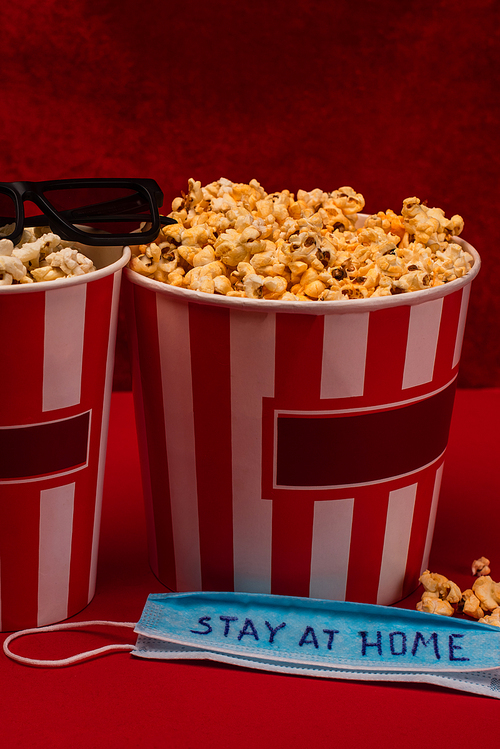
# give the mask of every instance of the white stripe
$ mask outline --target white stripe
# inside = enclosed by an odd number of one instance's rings
[[[454,352],[453,362],[452,367],[455,367],[459,363],[461,354],[464,333],[466,322],[467,312],[470,294],[471,284],[466,285],[468,286],[463,287],[461,305]]]
[[[231,372],[231,421],[232,445],[233,513],[234,565],[234,590],[239,591],[269,593],[271,588],[272,502],[262,498],[262,475],[261,471],[262,455],[262,415],[263,397],[274,397],[275,315],[269,313],[249,312],[231,310],[230,320]]]
[[[75,483],[64,485],[40,491],[39,556],[38,587],[38,604],[37,627],[64,620],[68,615],[68,603],[74,504]]]
[[[309,595],[314,598],[337,600],[345,600],[354,503],[354,499],[317,501],[314,502],[314,511],[312,545],[311,572]]]
[[[172,300],[162,294],[156,294],[160,359],[166,438],[176,574],[176,590],[201,590],[201,568],[195,450],[189,327],[189,304]]]
[[[380,574],[377,600],[377,604],[389,605],[401,599],[403,594],[403,586],[406,567],[417,487],[417,483],[390,492],[389,499]]]
[[[44,412],[76,405],[80,402],[85,320],[87,283],[45,291],[45,316],[42,408]]]
[[[102,416],[101,427],[98,470],[96,489],[96,498],[91,556],[91,563],[89,581],[88,602],[93,598],[95,592],[98,552],[101,517],[102,499],[106,455],[110,406],[112,386],[116,335],[118,316],[119,298],[121,274],[121,270],[114,274],[109,326],[109,331]],[[91,430],[100,428],[98,424],[91,424]],[[103,319],[100,324],[106,324]]]
[[[429,559],[432,543],[438,505],[441,482],[443,472],[444,464],[441,464],[436,473],[429,519],[425,545],[422,560],[421,573],[428,568]]]
[[[364,382],[369,319],[369,313],[350,313],[342,315],[326,315],[324,319],[324,339],[321,384],[321,399],[332,398],[353,397],[362,395],[364,390]]]
[[[402,406],[409,405],[428,399],[444,390],[456,380],[458,374],[455,374],[449,381],[440,387],[432,391],[426,392],[413,397],[398,401],[393,401],[372,406],[368,406],[361,408],[323,409],[308,410],[286,409],[279,409],[276,413],[280,415],[283,414],[334,415],[343,414],[362,414],[370,412],[374,412]]]
[[[443,298],[410,307],[410,315],[402,389],[414,387],[432,381],[442,312]]]

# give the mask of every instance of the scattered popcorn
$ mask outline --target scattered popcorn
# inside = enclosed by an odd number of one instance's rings
[[[484,612],[477,597],[474,593],[472,589],[468,589],[463,592],[461,600],[459,601],[458,608],[459,611],[478,620],[484,617]]]
[[[484,557],[480,557],[479,559],[473,561],[472,566],[472,574],[476,576],[484,576],[489,575],[491,571],[489,566],[490,560]]]
[[[492,611],[490,615],[485,616],[479,620],[480,623],[484,623],[499,627],[500,627],[500,607],[497,607]]]
[[[462,594],[457,585],[442,575],[425,571],[419,579],[424,588],[424,592],[416,607],[419,611],[449,616],[454,616],[455,610],[451,604],[458,603],[457,612],[464,614],[475,619],[479,622],[496,626],[500,626],[500,583],[496,583],[489,575],[484,573],[484,569],[490,571],[488,558],[482,557],[472,563],[472,575],[479,575],[470,589],[465,589]]]
[[[500,606],[500,584],[493,581],[489,575],[485,575],[477,578],[472,587],[473,592],[477,596],[481,603],[481,607],[487,611],[491,611]]]
[[[347,185],[329,193],[317,188],[309,192],[300,189],[296,196],[287,190],[268,194],[256,179],[245,185],[222,178],[205,186],[193,179],[188,180],[188,193],[174,199],[170,215],[177,223],[163,227],[155,242],[134,248],[129,268],[147,277],[183,288],[217,294],[257,299],[301,301],[333,301],[384,296],[417,291],[442,285],[465,275],[473,264],[472,256],[451,239],[463,230],[463,219],[457,215],[448,220],[440,208],[429,208],[416,197],[405,199],[400,216],[390,210],[368,216],[363,227],[356,228],[356,220],[365,203],[363,196]],[[218,269],[200,273],[192,270],[211,267]]]
[[[453,616],[454,610],[449,602],[441,599],[430,592],[425,592],[422,596],[421,601],[416,605],[417,610],[427,613],[432,613],[447,616]]]
[[[15,248],[11,241],[5,237],[0,239],[0,286],[47,281],[83,275],[96,270],[91,260],[74,248],[70,242],[63,241],[60,237],[52,233],[48,227],[42,227],[24,230],[20,243]],[[9,231],[9,227],[2,227],[0,231],[0,237]]]
[[[423,586],[425,591],[434,595],[442,600],[446,600],[450,603],[458,603],[462,597],[462,593],[457,585],[440,574],[430,572],[426,570],[419,579],[420,582]]]

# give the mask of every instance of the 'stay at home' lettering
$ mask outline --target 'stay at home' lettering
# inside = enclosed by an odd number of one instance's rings
[[[442,656],[439,646],[438,632],[431,633],[427,638],[421,632],[417,631],[414,634],[412,645],[408,648],[408,637],[406,633],[401,631],[397,631],[389,633],[388,638],[388,652],[383,652],[382,641],[382,633],[378,630],[375,635],[375,640],[370,641],[368,631],[361,631],[357,633],[361,638],[361,655],[366,657],[368,648],[375,648],[380,656],[386,655],[397,656],[402,656],[406,655],[408,650],[414,658],[424,648],[432,649],[436,660],[440,660]],[[469,661],[470,659],[461,655],[457,655],[455,651],[463,651],[463,646],[455,643],[455,638],[464,638],[463,634],[454,633],[448,635],[447,652],[449,661]]]
[[[246,636],[253,637],[254,641],[259,641],[260,639],[257,629],[253,622],[250,618],[246,618],[242,627],[238,629],[238,625],[231,629],[231,624],[239,621],[238,617],[226,615],[222,615],[218,618],[223,624],[222,633],[223,637],[228,638],[231,633],[238,632],[236,640],[240,641]],[[213,619],[209,616],[205,616],[198,619],[198,624],[205,629],[193,629],[189,630],[192,634],[209,635],[214,631],[214,627],[207,623]],[[276,626],[274,626],[266,620],[264,624],[267,628],[266,635],[269,634],[268,641],[271,645],[274,641],[278,632],[286,626],[286,622],[282,622]]]
[[[188,630],[194,634],[235,640],[244,644],[263,642],[272,645],[278,643],[285,644],[290,648],[298,647],[305,652],[336,649],[338,654],[342,656],[342,648],[349,639],[339,640],[337,635],[343,636],[339,629],[316,629],[310,625],[306,626],[300,635],[295,632],[287,637],[287,622],[273,623],[266,621],[257,623],[247,616],[245,619],[230,615],[221,615],[213,620],[211,616],[203,616],[198,619],[198,628]],[[362,630],[357,632],[359,650],[352,648],[353,640],[351,636],[348,655],[354,658],[367,657],[373,660],[395,660],[403,658],[410,659],[431,655],[436,661],[443,659],[452,662],[471,660],[466,656],[463,639],[465,634],[455,633],[439,636],[438,632],[424,633],[417,631],[408,632],[397,630],[385,634],[378,630],[374,631]],[[352,631],[345,634],[355,635]]]

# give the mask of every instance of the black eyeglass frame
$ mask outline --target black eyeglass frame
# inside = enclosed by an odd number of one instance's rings
[[[48,224],[52,231],[67,241],[75,241],[86,245],[99,246],[142,244],[156,239],[162,224],[176,223],[173,219],[159,215],[159,209],[163,203],[163,193],[155,180],[139,178],[83,178],[81,179],[65,179],[45,181],[30,181],[0,182],[0,193],[7,195],[12,199],[16,210],[15,220],[6,223],[15,223],[14,231],[6,237],[16,245],[21,238],[25,226],[43,226]],[[125,213],[110,217],[101,209],[106,207],[106,203],[101,204],[100,220],[122,220],[126,218],[147,221],[148,228],[138,233],[95,234],[81,229],[64,219],[71,214],[78,220],[78,215],[82,223],[85,218],[85,207],[58,212],[44,195],[44,191],[83,188],[104,188],[106,187],[134,190],[147,200],[151,216],[147,218]],[[42,216],[25,217],[24,204],[26,200],[32,201],[44,212]]]

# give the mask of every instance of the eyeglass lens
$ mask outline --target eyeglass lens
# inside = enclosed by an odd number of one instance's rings
[[[0,192],[0,237],[7,237],[14,232],[16,220],[16,205],[12,197],[4,193]]]
[[[60,188],[48,189],[44,190],[44,197],[56,211],[63,215],[66,221],[75,225],[87,227],[99,231],[103,231],[115,234],[125,234],[140,230],[142,223],[152,221],[151,205],[147,196],[132,188],[112,187],[78,187],[76,188]],[[148,227],[143,228],[144,232]]]

